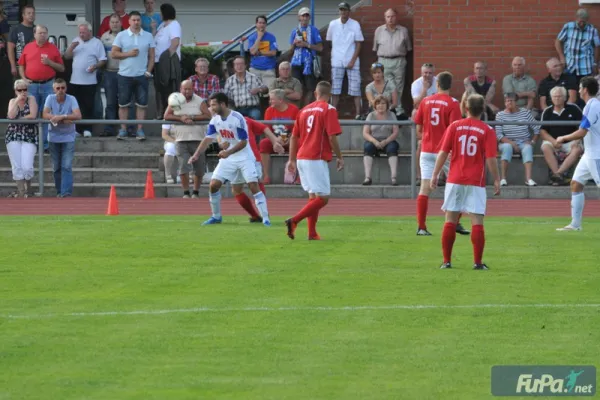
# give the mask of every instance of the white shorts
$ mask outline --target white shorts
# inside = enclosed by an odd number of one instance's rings
[[[542,146],[550,146],[553,150],[555,153],[562,152],[568,154],[571,152],[573,145],[580,145],[578,141],[573,141],[565,143],[563,143],[559,149],[555,148],[552,144],[551,142],[543,140],[541,147]]]
[[[487,197],[485,187],[447,183],[445,187],[444,200],[442,207],[442,211],[459,212],[466,212],[472,214],[478,214],[485,215],[486,207],[486,201]]]
[[[223,183],[227,181],[234,182],[240,174],[243,179],[241,183],[249,183],[258,181],[258,176],[255,164],[255,160],[253,159],[232,160],[228,159],[220,159],[212,175],[212,179],[221,181]]]
[[[164,145],[165,155],[174,156],[178,155],[177,154],[176,151],[176,147],[175,143],[165,141]]]
[[[593,159],[586,157],[584,152],[584,154],[579,161],[573,175],[572,180],[576,181],[584,185],[590,180],[593,180],[598,187],[600,187],[600,159]]]
[[[310,194],[329,196],[331,191],[330,188],[330,179],[328,163],[323,160],[298,160],[297,165],[303,189]]]
[[[231,184],[242,184],[246,183],[242,174],[239,170],[236,176],[231,182]],[[255,167],[259,181],[262,179],[262,166],[261,162],[256,161],[255,163]]]
[[[421,180],[431,180],[433,176],[433,172],[434,170],[437,157],[437,153],[427,153],[421,152],[419,161],[421,170]],[[445,173],[447,177],[450,165],[449,157],[444,164],[442,169]]]

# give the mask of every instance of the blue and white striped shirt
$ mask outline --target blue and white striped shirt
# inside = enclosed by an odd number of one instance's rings
[[[600,46],[600,38],[597,30],[592,24],[587,24],[583,30],[579,29],[577,23],[573,21],[564,25],[557,38],[563,43],[563,48],[567,66],[566,67],[567,71],[576,75],[589,75],[593,73],[594,55],[594,48]]]
[[[527,141],[531,139],[531,133],[538,135],[540,127],[539,125],[495,125],[497,139],[500,141],[503,137],[505,137],[513,141],[518,143]],[[496,121],[501,122],[529,121],[534,122],[536,121],[529,110],[521,107],[517,112],[511,113],[504,111],[499,112],[496,117]]]

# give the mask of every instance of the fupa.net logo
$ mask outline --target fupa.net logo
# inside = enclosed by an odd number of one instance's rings
[[[592,366],[493,366],[492,370],[491,383],[492,394],[496,396],[593,396],[596,392],[596,368]]]

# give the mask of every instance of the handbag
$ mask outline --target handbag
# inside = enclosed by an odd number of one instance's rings
[[[321,62],[321,56],[316,54],[316,52],[313,52],[313,74],[317,79],[322,77]]]

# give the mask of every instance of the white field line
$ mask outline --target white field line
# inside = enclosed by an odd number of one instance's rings
[[[349,312],[372,311],[401,310],[442,310],[477,309],[507,309],[530,308],[600,308],[600,304],[584,304],[484,304],[462,305],[406,305],[340,306],[318,306],[258,307],[220,308],[206,307],[175,309],[151,310],[116,311],[86,312],[35,314],[28,315],[0,314],[0,318],[7,319],[38,319],[68,317],[95,317],[140,315],[145,316],[156,315],[190,313],[234,313],[257,312]]]

